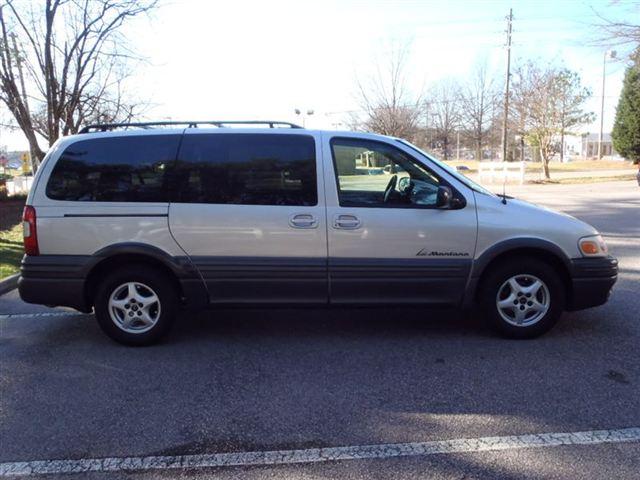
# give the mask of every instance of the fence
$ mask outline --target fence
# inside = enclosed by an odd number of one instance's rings
[[[479,162],[478,167],[479,176],[481,181],[487,180],[492,183],[496,180],[501,183],[509,180],[513,180],[517,181],[521,184],[523,184],[525,175],[526,166],[525,162]]]
[[[11,196],[12,195],[28,193],[33,183],[33,176],[27,176],[25,177],[15,177],[11,180],[8,180],[6,183],[7,194]]]

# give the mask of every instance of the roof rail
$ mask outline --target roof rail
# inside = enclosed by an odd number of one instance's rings
[[[304,127],[288,122],[280,121],[258,121],[254,120],[242,121],[235,120],[229,121],[222,121],[212,120],[210,121],[164,121],[148,122],[116,123],[91,124],[82,128],[78,133],[105,132],[121,128],[125,129],[132,128],[139,128],[146,129],[161,126],[177,126],[184,125],[188,128],[197,128],[201,125],[210,125],[223,128],[229,125],[268,125],[269,128],[284,127],[299,129]]]

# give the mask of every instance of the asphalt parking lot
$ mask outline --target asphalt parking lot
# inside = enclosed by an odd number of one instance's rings
[[[165,344],[147,348],[127,348],[114,343],[101,333],[92,316],[23,304],[13,291],[0,299],[0,476],[34,470],[74,478],[70,471],[96,465],[97,472],[76,474],[77,478],[251,478],[638,478],[640,467],[640,215],[640,190],[636,182],[611,182],[599,184],[508,187],[508,193],[572,214],[599,228],[620,263],[620,277],[610,302],[599,308],[569,314],[546,336],[529,342],[498,339],[479,325],[474,315],[454,311],[387,308],[363,309],[224,310],[183,317]],[[539,435],[581,432],[583,436]],[[473,440],[493,436],[500,440]]]

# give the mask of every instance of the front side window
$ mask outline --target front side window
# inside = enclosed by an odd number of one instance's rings
[[[247,205],[288,205],[311,206],[317,204],[317,189],[315,143],[312,137],[304,135],[274,134],[225,134],[193,134],[185,136],[172,177],[172,201],[187,203],[201,203]]]
[[[421,164],[400,150],[390,145],[380,142],[351,138],[334,138],[331,142],[332,151],[337,178],[339,201],[341,206],[358,207],[406,207],[411,206],[427,208],[435,207],[440,181],[438,177]]]
[[[46,191],[48,197],[55,200],[109,202],[168,202],[165,178],[167,168],[175,158],[180,139],[180,135],[146,135],[140,136],[106,137],[78,141],[68,146],[57,161],[50,176]]]
[[[496,195],[482,186],[475,182],[465,175],[459,172],[454,168],[440,160],[439,160],[432,155],[425,152],[409,142],[402,139],[396,139],[396,141],[415,151],[417,153],[427,158],[443,169],[445,170],[459,181],[477,192],[496,197]]]

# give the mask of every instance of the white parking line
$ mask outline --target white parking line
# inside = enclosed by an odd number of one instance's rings
[[[40,313],[31,313],[9,314],[0,314],[0,320],[13,319],[18,318],[45,317],[68,317],[85,316],[92,315],[88,313],[66,312],[42,312]]]
[[[193,455],[97,458],[70,460],[46,460],[0,463],[0,477],[54,474],[68,474],[90,472],[125,472],[152,470],[185,469],[238,466],[257,466],[312,463],[338,460],[381,459],[408,456],[423,456],[452,453],[468,453],[530,448],[551,447],[567,445],[592,445],[596,444],[640,441],[640,427],[612,430],[603,430],[561,433],[551,433],[460,439],[407,443],[333,447],[292,450],[263,451],[228,453],[213,453]]]

